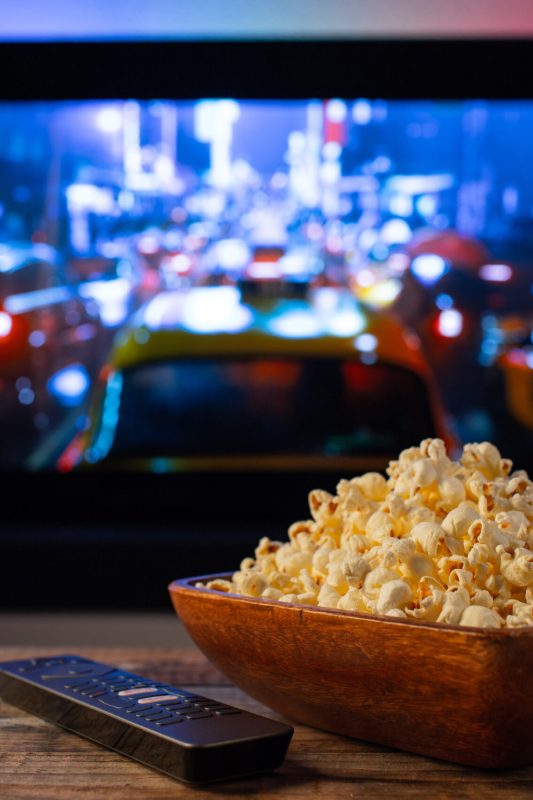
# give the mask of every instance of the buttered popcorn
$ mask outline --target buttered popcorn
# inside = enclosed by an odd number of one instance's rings
[[[338,483],[336,497],[318,488],[308,495],[312,519],[294,523],[289,529],[287,543],[261,538],[254,558],[245,558],[231,580],[209,581],[208,588],[250,596],[393,617],[478,627],[517,627],[533,625],[533,483],[523,470],[512,472],[512,462],[502,458],[497,448],[488,442],[465,445],[461,459],[455,463],[447,455],[443,441],[427,438],[417,447],[406,449],[387,467],[388,479],[375,472]]]

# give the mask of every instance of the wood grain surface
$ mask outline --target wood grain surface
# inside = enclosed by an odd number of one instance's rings
[[[298,725],[283,766],[273,774],[195,788],[185,785],[10,706],[0,702],[0,799],[5,800],[140,800],[228,800],[252,797],[256,800],[331,800],[357,800],[369,798],[413,798],[485,800],[521,800],[533,797],[533,768],[504,771],[483,771],[416,756]],[[82,655],[122,667],[155,679],[169,681],[252,711],[281,719],[236,689],[196,650],[148,649],[88,649],[76,649]],[[59,649],[0,648],[0,660],[61,653]]]
[[[210,590],[197,585],[198,579],[185,579],[173,582],[169,588],[176,611],[199,649],[237,686],[263,704],[302,723],[331,732],[469,766],[488,768],[515,768],[533,765],[533,629],[478,629],[383,618],[368,615],[280,602]]]

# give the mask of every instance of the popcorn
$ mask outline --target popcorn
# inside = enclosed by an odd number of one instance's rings
[[[374,472],[339,482],[336,496],[318,488],[309,493],[311,519],[295,522],[289,529],[286,543],[263,537],[255,550],[255,558],[245,558],[231,580],[215,579],[207,584],[208,588],[278,601],[391,617],[474,627],[533,627],[533,483],[523,470],[512,472],[512,462],[502,458],[497,448],[488,442],[466,444],[459,462],[450,460],[441,439],[426,439],[418,446],[403,450],[387,469],[388,478]]]

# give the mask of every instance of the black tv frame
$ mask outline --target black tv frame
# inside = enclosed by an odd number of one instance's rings
[[[183,575],[234,568],[262,534],[283,535],[290,521],[307,516],[307,491],[317,485],[333,490],[337,477],[329,473],[319,475],[226,473],[162,475],[91,471],[67,474],[0,471],[3,500],[0,546],[4,568],[0,582],[0,606],[84,606],[136,604],[123,590],[128,583],[140,581],[145,588],[137,597],[139,606],[166,604],[165,581]],[[0,101],[73,99],[168,98],[232,97],[246,99],[350,98],[421,99],[527,99],[533,97],[533,42],[527,39],[401,40],[114,42],[0,43]],[[24,565],[24,587],[20,582],[20,571],[8,569],[8,564]],[[80,578],[87,589],[98,584],[99,591],[76,592]]]

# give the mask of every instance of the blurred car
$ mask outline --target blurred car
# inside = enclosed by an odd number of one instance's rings
[[[80,296],[75,287],[67,282],[63,266],[57,252],[47,245],[24,243],[0,244],[0,425],[3,443],[7,448],[11,436],[17,437],[17,447],[23,448],[23,439],[36,434],[36,427],[42,430],[46,427],[55,408],[68,406],[87,392],[92,372],[96,372],[96,360],[102,330],[97,307]]]
[[[185,292],[163,292],[141,308],[130,325],[119,335],[92,404],[90,429],[78,435],[58,460],[58,468],[65,471],[81,465],[154,471],[238,470],[357,471],[383,468],[398,452],[428,436],[440,435],[451,442],[429,373],[416,338],[391,318],[363,311],[348,291],[329,288],[310,290],[308,298],[244,298],[235,286],[201,287]]]

